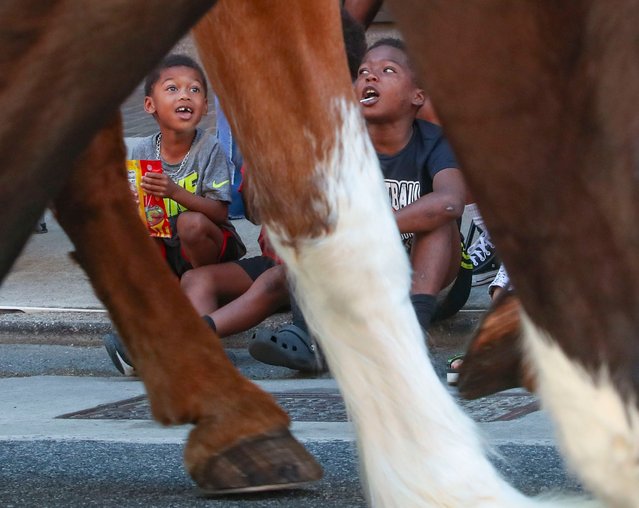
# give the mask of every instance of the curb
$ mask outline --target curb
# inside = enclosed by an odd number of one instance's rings
[[[18,310],[7,311],[0,311],[0,344],[60,345],[69,346],[102,347],[103,343],[102,338],[105,334],[113,332],[115,328],[106,312],[26,312]],[[255,329],[250,329],[246,331],[223,339],[224,348],[247,348]],[[291,313],[276,314],[266,319],[259,327],[278,328],[291,321]]]
[[[35,313],[19,311],[0,312],[0,343],[7,344],[38,344],[61,345],[94,346],[102,344],[101,336],[112,331],[113,327],[107,313],[63,312],[41,312]]]
[[[62,345],[69,346],[102,347],[102,336],[115,330],[107,312],[84,312],[80,311],[70,312],[26,312],[18,310],[9,311],[3,310],[0,314],[0,344]],[[476,327],[484,311],[470,309],[460,311],[457,315],[447,320],[432,325],[429,335],[429,346],[435,348],[452,348],[464,346]],[[255,328],[223,339],[224,348],[247,348],[255,329]],[[291,312],[273,314],[258,327],[276,329],[291,322]]]

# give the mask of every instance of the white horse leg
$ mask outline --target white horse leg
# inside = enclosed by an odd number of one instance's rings
[[[601,499],[616,507],[636,507],[639,502],[639,416],[636,400],[625,400],[611,382],[610,373],[604,367],[597,373],[590,372],[566,356],[563,351],[549,335],[533,324],[526,314],[522,313],[526,349],[536,371],[539,394],[555,421],[559,440],[569,464],[576,470]]]
[[[275,225],[269,233],[293,275],[301,305],[310,326],[320,340],[332,371],[340,386],[356,428],[368,495],[373,506],[406,508],[421,506],[454,507],[516,507],[534,504],[504,482],[486,458],[475,425],[454,402],[434,372],[427,353],[422,332],[409,299],[410,276],[408,260],[400,242],[375,154],[369,141],[359,112],[354,105],[343,103],[335,116],[341,120],[334,152],[317,166],[318,183],[330,200],[332,232],[325,237],[299,240],[293,248]]]

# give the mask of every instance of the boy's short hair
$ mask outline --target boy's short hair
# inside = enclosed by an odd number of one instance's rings
[[[409,70],[415,84],[420,88],[419,80],[417,76],[413,67],[407,47],[403,40],[393,37],[384,37],[377,40],[373,43],[367,48],[366,53],[367,53],[379,47],[384,46],[391,47],[399,50],[403,52],[406,56],[407,61]]]
[[[403,52],[408,56],[407,48],[404,42],[400,39],[393,37],[384,37],[377,40],[373,43],[367,48],[366,53],[367,53],[376,48],[382,46],[387,46],[392,47],[398,49]]]
[[[147,76],[145,79],[144,90],[146,96],[150,96],[154,85],[158,80],[163,70],[175,67],[187,67],[193,69],[200,74],[200,79],[203,86],[205,97],[208,95],[208,86],[206,77],[204,71],[198,63],[189,56],[182,54],[170,54],[163,59]]]

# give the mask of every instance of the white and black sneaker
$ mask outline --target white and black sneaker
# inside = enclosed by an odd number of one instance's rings
[[[137,376],[135,368],[127,352],[118,335],[114,333],[109,333],[102,338],[106,349],[114,365],[120,373],[126,376]]]
[[[508,289],[512,287],[509,276],[506,270],[504,265],[502,264],[499,269],[496,275],[490,284],[488,290],[490,296],[492,297],[494,292],[497,288]]]
[[[476,240],[468,247],[468,254],[473,265],[473,277],[472,286],[480,286],[488,283],[496,276],[500,263],[496,255],[495,248],[486,232],[480,229],[480,233]]]

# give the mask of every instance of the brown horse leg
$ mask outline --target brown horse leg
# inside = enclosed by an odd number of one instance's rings
[[[465,399],[474,399],[512,388],[523,386],[533,392],[535,383],[533,376],[525,361],[522,347],[521,304],[517,296],[510,290],[498,296],[481,322],[468,347],[459,370],[458,390]]]
[[[188,469],[200,487],[211,492],[265,489],[314,480],[321,476],[321,468],[288,431],[289,419],[269,395],[241,376],[225,355],[221,344],[191,307],[148,236],[135,210],[123,168],[124,152],[119,121],[114,121],[99,133],[74,166],[71,177],[55,204],[62,225],[75,244],[79,261],[88,274],[98,295],[105,304],[123,338],[147,389],[154,417],[164,424],[196,423],[185,450],[185,461]]]
[[[639,4],[634,0],[607,2],[512,2],[506,1],[456,2],[396,0],[394,13],[421,66],[424,82],[465,171],[470,187],[529,318],[522,319],[527,355],[534,369],[539,393],[556,424],[558,438],[570,466],[579,473],[585,485],[612,506],[634,506],[639,498],[638,430],[639,354],[639,269],[637,258],[639,207],[638,166],[639,114],[631,106],[639,97],[639,47],[636,42],[639,19]]]

